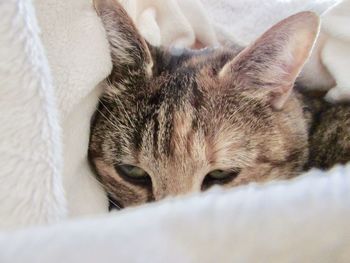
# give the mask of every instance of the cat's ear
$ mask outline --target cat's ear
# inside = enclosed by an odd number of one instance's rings
[[[97,13],[100,17],[104,26],[106,32],[110,47],[113,66],[113,70],[120,74],[141,74],[147,77],[151,77],[153,63],[149,48],[144,38],[140,34],[136,28],[132,20],[117,0],[94,0],[93,3]]]
[[[255,89],[256,93],[269,100],[274,109],[281,109],[288,98],[293,87],[296,79],[309,56],[319,31],[319,18],[315,13],[309,12],[301,12],[283,20],[271,28],[266,32],[251,45],[243,50],[238,56],[224,66],[219,74],[219,78],[227,78],[232,81],[237,85]]]

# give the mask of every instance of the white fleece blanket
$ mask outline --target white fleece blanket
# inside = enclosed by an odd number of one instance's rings
[[[88,142],[90,118],[95,109],[100,91],[96,85],[107,76],[111,68],[108,46],[101,23],[88,0],[34,0],[33,4],[26,0],[8,0],[0,2],[0,114],[2,122],[0,129],[0,229],[7,229],[36,224],[60,222],[68,215],[72,217],[102,213],[107,211],[107,202],[104,194],[88,167],[86,157]],[[170,201],[149,208],[123,212],[120,217],[71,223],[45,228],[34,228],[13,234],[2,234],[0,242],[0,262],[20,262],[27,255],[26,261],[38,262],[41,255],[43,260],[52,255],[51,261],[60,259],[57,255],[67,255],[71,261],[77,258],[70,244],[81,244],[83,250],[100,252],[109,251],[106,255],[127,256],[133,252],[136,260],[144,256],[164,256],[162,250],[175,257],[175,251],[190,261],[209,251],[208,237],[213,236],[213,256],[220,256],[219,245],[226,244],[224,258],[233,244],[242,250],[242,254],[253,260],[256,252],[267,260],[272,254],[276,260],[288,254],[297,257],[295,251],[300,249],[305,257],[309,254],[314,258],[328,247],[335,248],[326,254],[331,258],[340,255],[340,259],[347,259],[343,247],[348,241],[339,229],[346,229],[345,222],[349,222],[349,168],[329,172],[329,177],[307,176],[296,181],[300,183],[285,183],[258,188],[251,186],[231,190],[229,194],[218,193],[207,198],[199,197],[189,200],[179,200],[173,207]],[[215,10],[219,10],[217,19],[225,17],[245,17],[254,9],[239,9],[247,5],[245,1],[174,1],[149,0],[140,2],[128,1],[124,3],[144,34],[151,39],[153,32],[160,32],[155,42],[178,46],[193,46],[210,45],[223,41],[224,31],[215,26]],[[293,0],[283,3],[290,8],[283,10],[285,16],[307,8],[321,13],[338,1],[332,0]],[[348,61],[342,52],[347,50],[347,27],[342,27],[343,19],[336,15],[328,22],[340,27],[338,32],[332,32],[332,27],[323,29],[341,38],[343,49],[333,47],[339,56],[333,57],[322,48],[320,54],[327,54],[343,66]],[[270,13],[272,25],[275,14],[264,3],[254,19],[263,26],[263,20],[258,20]],[[293,234],[304,232],[303,224],[312,227],[303,244],[298,243]],[[152,229],[157,233],[152,240],[137,239],[137,229],[146,235]],[[130,250],[132,243],[141,247],[140,243],[145,245],[138,255]],[[179,249],[170,252],[164,248],[165,241],[176,245]],[[122,251],[105,246],[110,241],[126,249]],[[277,231],[270,244],[266,239],[275,226]],[[269,1],[278,11],[281,6],[281,0]],[[318,229],[327,230],[327,239],[323,240]],[[277,246],[285,252],[280,254],[272,251]],[[144,225],[141,217],[144,212],[148,223]],[[345,75],[334,66],[334,74]],[[245,231],[237,232],[246,220]],[[266,252],[258,250],[259,244],[263,248],[269,247]],[[205,229],[210,229],[209,235],[201,235]],[[157,255],[151,248],[161,247]],[[96,251],[87,243],[87,239],[90,244],[96,244]],[[240,257],[238,249],[232,258]],[[53,242],[53,236],[58,236],[57,243]],[[347,87],[346,80],[339,86]],[[241,213],[240,221],[235,219]],[[123,242],[124,236],[130,242]],[[43,246],[52,242],[53,246]],[[319,262],[328,258],[323,256]],[[141,228],[134,228],[138,223]]]
[[[1,123],[0,138],[0,228],[9,228],[34,224],[56,222],[63,219],[66,213],[66,206],[62,186],[62,145],[60,136],[61,130],[59,123],[56,104],[50,71],[44,51],[39,36],[39,31],[31,3],[27,1],[12,0],[0,2],[0,117]]]
[[[25,230],[0,234],[0,263],[75,262],[156,262],[205,262],[263,262],[274,263],[287,262],[348,263],[350,258],[350,176],[344,175],[350,173],[350,166],[333,169],[330,175],[316,172],[289,182],[272,183],[265,186],[249,185],[225,192],[218,190],[192,197],[169,200],[135,209],[129,209],[98,218],[72,221],[47,227],[30,228]]]

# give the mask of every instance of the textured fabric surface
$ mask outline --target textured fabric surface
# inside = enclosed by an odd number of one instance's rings
[[[350,60],[350,0],[343,0],[343,2],[330,11],[324,18],[323,23],[323,30],[328,37],[321,54],[322,61],[336,81],[336,86],[330,90],[325,98],[331,102],[346,101],[350,101],[350,80],[349,76]]]
[[[62,172],[62,160],[61,133],[50,71],[39,36],[39,31],[34,11],[30,2],[23,0],[10,0],[0,2],[0,118],[1,122],[0,135],[0,228],[11,228],[41,223],[50,223],[60,221],[66,215],[66,205],[63,192],[61,176]]]
[[[112,261],[123,262],[286,262],[327,262],[347,263],[350,259],[350,175],[350,166],[333,169],[330,175],[315,171],[291,181],[275,183],[263,186],[250,185],[227,191],[214,190],[201,195],[165,201],[133,209],[129,209],[98,218],[73,221],[48,227],[32,228],[22,231],[0,234],[0,263],[33,262],[108,262]]]
[[[69,216],[81,216],[107,212],[107,201],[104,193],[98,184],[89,168],[86,156],[87,152],[89,136],[90,120],[97,104],[100,92],[95,86],[109,74],[111,67],[108,45],[103,28],[92,6],[91,1],[85,0],[64,1],[58,0],[33,0],[41,31],[41,37],[51,69],[62,129],[63,167],[63,181],[67,199]]]

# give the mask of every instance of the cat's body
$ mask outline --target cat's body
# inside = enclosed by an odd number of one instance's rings
[[[310,51],[318,31],[318,19],[314,14],[305,12],[283,21],[271,29],[252,45],[244,50],[231,47],[210,48],[199,51],[186,51],[181,54],[173,55],[162,49],[148,47],[120,5],[112,0],[99,0],[94,2],[105,26],[110,45],[114,66],[92,124],[89,152],[89,159],[99,178],[110,196],[122,206],[135,205],[169,196],[205,190],[215,184],[230,187],[251,182],[262,182],[274,179],[290,178],[298,175],[305,169],[312,167],[328,168],[335,163],[349,161],[350,143],[348,136],[350,131],[349,106],[321,107],[318,100],[311,100],[294,89],[294,82]],[[339,136],[341,145],[333,144],[330,156],[321,146],[328,144],[329,133],[334,137]],[[340,121],[329,116],[336,110]],[[338,127],[325,130],[328,122]],[[304,29],[308,24],[310,29]]]
[[[336,105],[325,102],[323,98],[310,97],[309,95],[303,95],[303,103],[306,114],[305,116],[308,121],[308,129],[309,141],[308,145],[309,149],[309,158],[303,170],[307,170],[311,168],[328,169],[337,164],[344,164],[350,161],[350,103],[345,103]]]

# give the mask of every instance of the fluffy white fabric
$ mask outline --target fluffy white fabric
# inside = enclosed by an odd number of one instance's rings
[[[225,192],[219,190],[188,198],[180,198],[138,208],[127,210],[99,218],[73,221],[48,227],[33,228],[12,233],[3,233],[0,237],[0,263],[35,262],[86,262],[202,262],[326,262],[348,263],[350,259],[350,175],[350,166],[333,169],[330,176],[316,171],[292,181],[275,183],[264,186],[249,185]]]
[[[34,0],[34,5],[42,32],[41,37],[46,50],[48,61],[51,67],[63,132],[63,174],[64,186],[68,203],[69,216],[79,216],[107,212],[107,201],[104,193],[96,181],[87,163],[87,152],[89,136],[90,120],[96,106],[101,91],[94,87],[110,73],[111,64],[108,46],[104,30],[94,10],[90,1],[84,0],[65,1],[57,0]]]
[[[120,2],[127,11],[137,26],[144,37],[152,44],[157,46],[162,45],[167,46],[190,47],[194,45],[196,41],[200,41],[204,45],[214,45],[218,43],[214,29],[212,26],[204,7],[199,0],[186,1],[176,0],[165,1],[161,0],[120,0]]]
[[[0,15],[1,19],[0,28],[0,117],[1,122],[0,135],[0,228],[11,228],[33,224],[57,222],[65,217],[66,207],[61,180],[62,168],[61,141],[60,137],[61,129],[59,125],[55,98],[53,94],[51,75],[39,36],[39,32],[34,12],[31,3],[25,0],[9,0],[0,2]]]
[[[336,81],[336,86],[329,91],[326,96],[326,99],[331,102],[346,101],[350,101],[350,80],[349,76],[350,60],[350,0],[343,0],[343,2],[330,11],[323,19],[323,32],[327,35],[327,39],[321,52],[322,61]]]

